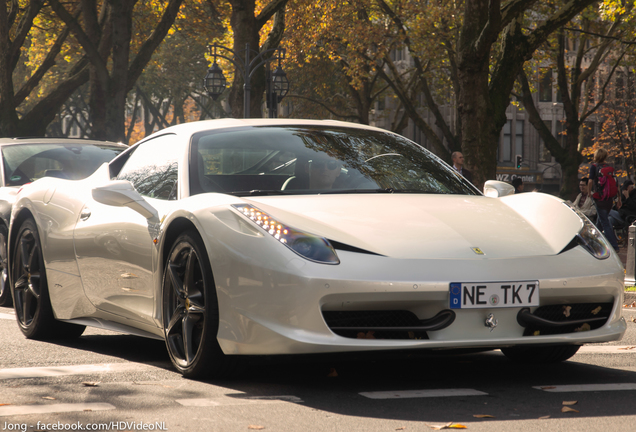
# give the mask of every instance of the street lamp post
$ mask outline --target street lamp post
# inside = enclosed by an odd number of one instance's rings
[[[218,65],[217,58],[222,58],[232,63],[241,74],[244,81],[244,118],[250,118],[251,77],[258,68],[273,61],[278,60],[278,66],[272,75],[268,71],[267,96],[268,106],[270,110],[270,118],[274,114],[277,105],[287,93],[289,89],[289,82],[281,66],[281,62],[285,57],[286,50],[282,48],[269,49],[257,54],[254,58],[250,59],[252,50],[247,42],[243,58],[234,51],[226,47],[216,44],[208,45],[210,54],[213,58],[213,64],[209,69],[203,81],[204,87],[209,96],[216,100],[226,88],[227,83],[222,70]],[[233,54],[234,58],[218,53],[217,49],[226,51]],[[272,57],[264,58],[268,55]]]

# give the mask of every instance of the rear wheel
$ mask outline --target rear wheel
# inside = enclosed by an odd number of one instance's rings
[[[166,343],[171,360],[176,369],[187,378],[217,378],[230,374],[232,365],[219,346],[217,339],[219,316],[217,297],[210,263],[202,241],[196,232],[189,231],[179,237],[173,245],[166,263],[163,278],[163,324]]]
[[[10,288],[7,279],[8,274],[7,263],[7,246],[8,232],[6,226],[2,224],[0,227],[0,306],[11,307],[13,304]]]
[[[79,337],[86,327],[55,320],[50,301],[45,270],[37,228],[33,220],[28,219],[20,227],[14,247],[15,255],[12,266],[13,297],[16,316],[20,329],[27,338],[34,339],[65,339]]]
[[[562,362],[567,360],[576,354],[580,347],[579,345],[558,345],[554,346],[541,346],[537,347],[529,346],[520,346],[508,348],[502,348],[501,350],[506,357],[513,361],[521,363],[547,364],[552,363]]]

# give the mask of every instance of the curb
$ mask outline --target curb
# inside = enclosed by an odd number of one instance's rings
[[[624,300],[623,303],[626,304],[630,304],[636,301],[636,292],[625,292],[624,296]]]

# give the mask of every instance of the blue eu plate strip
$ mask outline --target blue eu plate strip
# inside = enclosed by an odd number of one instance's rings
[[[460,309],[461,307],[461,283],[451,283],[450,286],[450,308],[453,309]]]

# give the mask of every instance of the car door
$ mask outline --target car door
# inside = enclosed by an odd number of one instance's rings
[[[82,210],[74,234],[77,261],[85,294],[97,308],[130,319],[154,325],[155,294],[158,281],[155,275],[157,252],[153,240],[157,237],[158,221],[150,220],[131,208],[106,205],[90,199]],[[158,137],[140,144],[129,157],[117,175],[117,180],[128,180],[142,196],[158,203],[176,199],[179,148],[175,143],[175,135],[170,134]]]

